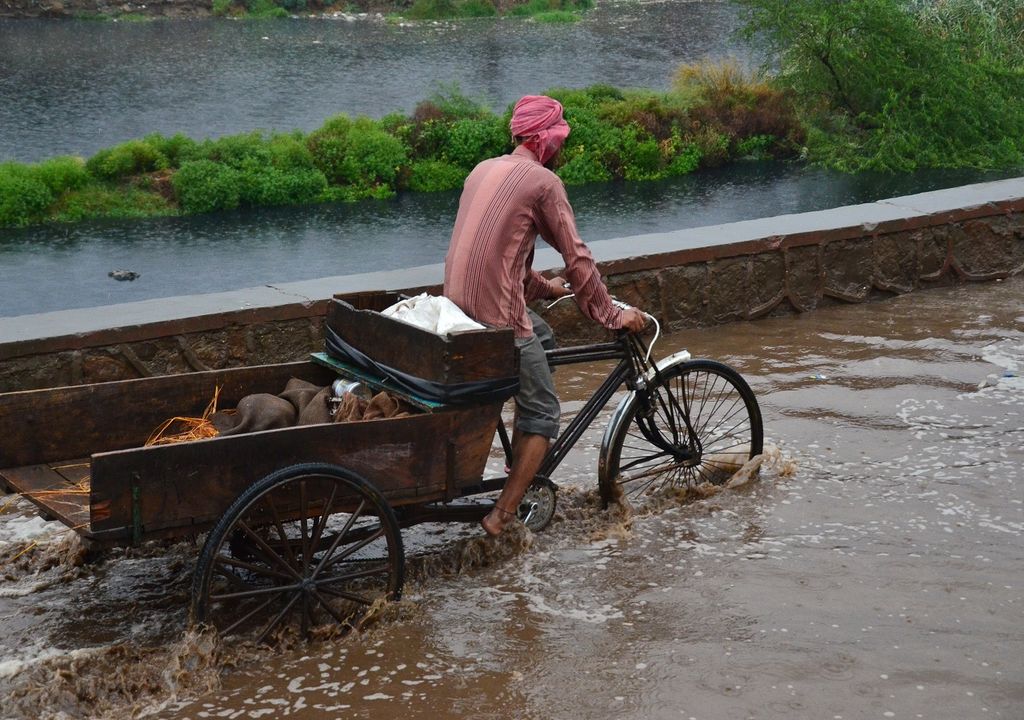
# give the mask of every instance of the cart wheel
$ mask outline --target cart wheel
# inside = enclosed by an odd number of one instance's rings
[[[326,464],[300,464],[276,471],[249,487],[233,502],[210,533],[200,555],[193,582],[192,607],[194,621],[216,627],[222,635],[266,641],[272,632],[297,623],[303,636],[312,625],[335,621],[347,629],[357,628],[383,602],[400,598],[404,573],[404,557],[400,531],[393,512],[385,498],[369,481],[344,468]]]
[[[536,478],[526,492],[517,509],[517,516],[532,532],[537,532],[545,528],[553,518],[556,505],[556,494],[557,486],[547,478]]]

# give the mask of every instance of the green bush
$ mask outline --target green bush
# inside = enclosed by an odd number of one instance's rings
[[[595,154],[583,152],[577,154],[559,167],[556,174],[568,185],[579,185],[597,182],[606,182],[612,179],[611,174]]]
[[[170,137],[166,137],[158,133],[154,133],[144,137],[144,142],[154,149],[166,159],[169,167],[178,167],[184,160],[191,159],[198,145],[196,141],[180,133],[174,135]]]
[[[429,106],[435,109],[439,116],[451,121],[468,118],[485,118],[492,115],[486,104],[481,101],[471,98],[464,94],[457,83],[439,84],[437,88],[427,100],[419,104],[423,106]]]
[[[173,187],[179,203],[186,213],[201,213],[235,208],[239,206],[241,196],[239,171],[225,164],[206,159],[186,161],[172,178]]]
[[[260,131],[252,132],[203,141],[190,150],[187,156],[187,160],[208,160],[235,168],[241,168],[250,164],[262,165],[271,164],[273,157],[268,141]]]
[[[455,165],[437,160],[423,160],[412,163],[408,183],[409,189],[416,192],[436,192],[456,189],[462,187],[467,175],[466,170]]]
[[[315,167],[324,173],[330,183],[343,182],[342,169],[349,145],[348,136],[355,122],[347,116],[342,114],[328,119],[321,128],[311,133],[307,139],[307,146],[310,151]]]
[[[364,123],[355,123],[348,135],[348,144],[339,169],[340,178],[349,184],[369,188],[381,184],[393,186],[400,168],[408,162],[408,148],[398,139],[374,126],[372,122],[368,121]]]
[[[578,22],[581,18],[580,13],[574,11],[564,10],[554,10],[556,11],[538,12],[533,17],[536,22],[553,24]]]
[[[658,179],[663,176],[662,169],[662,156],[659,144],[655,138],[639,130],[635,126],[627,128],[624,132],[621,155],[624,179],[633,181]]]
[[[510,134],[506,124],[499,118],[493,116],[485,119],[465,119],[456,121],[447,129],[446,138],[442,151],[445,160],[469,170],[483,159],[509,152],[512,146]]]
[[[239,200],[240,204],[256,206],[290,205],[307,204],[317,201],[327,189],[328,183],[323,173],[314,169],[283,169],[271,167],[253,168],[240,172],[240,185]]]
[[[516,5],[510,8],[507,14],[516,17],[528,17],[543,13],[564,9],[564,3],[560,0],[529,0],[528,2]]]
[[[89,183],[91,179],[84,162],[81,158],[64,156],[49,159],[33,167],[32,174],[38,179],[43,182],[55,197],[68,190],[80,189]]]
[[[459,16],[458,8],[453,0],[415,0],[408,12],[409,17],[416,20],[429,20],[455,18]]]
[[[700,166],[702,159],[702,155],[700,150],[694,143],[686,143],[679,147],[675,147],[673,156],[669,162],[668,166],[665,172],[665,177],[670,177],[688,174],[694,171]]]
[[[567,165],[578,155],[586,155],[603,167],[611,177],[621,176],[621,148],[623,131],[600,120],[595,110],[565,106],[565,117],[571,129],[570,134],[562,150],[562,159]],[[583,166],[590,165],[588,160]],[[596,181],[596,177],[587,181]]]
[[[169,164],[168,160],[157,148],[142,140],[133,140],[99,151],[87,161],[86,168],[94,177],[104,180],[119,180],[133,175],[167,168]]]
[[[740,157],[752,157],[760,159],[770,157],[770,149],[776,139],[770,135],[754,135],[737,141],[735,154]]]
[[[55,197],[45,182],[26,166],[15,163],[0,163],[0,226],[9,226],[20,227],[42,220],[46,211]]]
[[[114,188],[92,186],[80,190],[76,190],[66,193],[54,207],[52,219],[61,222],[75,222],[96,217],[119,218],[137,218],[175,214],[174,208],[159,194],[134,189]]]
[[[249,17],[258,19],[267,18],[281,18],[288,17],[288,11],[284,8],[277,5],[271,0],[246,0],[246,6]]]
[[[464,0],[458,4],[458,12],[461,17],[492,17],[497,15],[497,10],[492,0]]]
[[[275,134],[269,139],[268,146],[272,165],[283,170],[315,170],[316,166],[313,156],[303,136],[300,132],[291,134]]]

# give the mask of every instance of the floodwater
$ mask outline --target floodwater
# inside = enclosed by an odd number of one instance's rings
[[[674,334],[658,342],[659,355],[680,348],[725,361],[747,376],[761,403],[769,455],[758,482],[629,516],[596,509],[596,426],[553,478],[560,486],[559,513],[546,531],[488,543],[476,527],[421,528],[405,537],[415,556],[404,601],[363,634],[262,650],[238,650],[185,630],[185,610],[195,545],[109,553],[94,564],[83,564],[66,530],[32,518],[26,502],[7,496],[0,519],[0,717],[312,718],[691,719],[1020,718],[1024,700],[1024,491],[1024,279],[928,290],[871,304],[827,307],[815,312]],[[570,413],[600,380],[601,365],[560,368],[555,375]]]

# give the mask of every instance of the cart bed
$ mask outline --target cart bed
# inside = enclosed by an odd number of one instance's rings
[[[7,435],[0,450],[0,477],[9,489],[23,493],[45,512],[99,545],[120,545],[164,537],[184,537],[208,529],[245,487],[277,469],[300,462],[325,462],[344,466],[371,480],[394,506],[458,498],[461,488],[480,482],[502,403],[456,407],[437,407],[411,417],[293,427],[174,444],[142,447],[152,431],[171,416],[200,417],[219,386],[219,408],[232,408],[245,395],[262,392],[279,394],[291,376],[326,386],[338,373],[310,361],[4,394],[0,395],[0,426],[20,429]]]

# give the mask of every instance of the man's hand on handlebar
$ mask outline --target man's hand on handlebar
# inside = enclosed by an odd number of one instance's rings
[[[559,298],[574,294],[569,284],[563,276],[557,276],[552,278],[548,279],[548,283],[551,289],[551,298]]]
[[[647,324],[649,319],[645,313],[635,307],[631,307],[622,311],[622,329],[635,333],[643,331]]]

